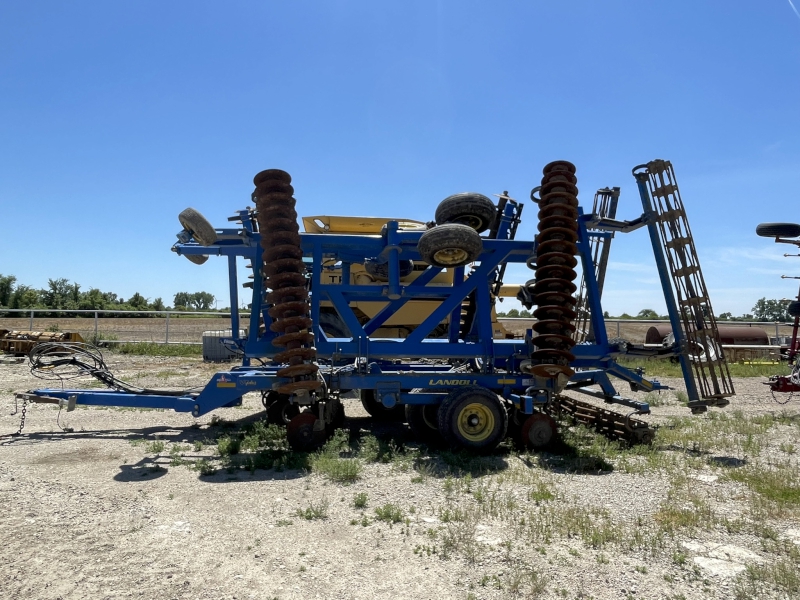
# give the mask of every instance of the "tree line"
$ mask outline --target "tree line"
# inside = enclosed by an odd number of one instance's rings
[[[757,301],[751,313],[746,313],[740,316],[735,316],[728,311],[717,315],[717,320],[724,321],[776,322],[791,322],[795,319],[788,314],[787,310],[791,300],[785,299],[767,299],[763,297]],[[659,315],[654,309],[643,309],[634,316],[624,313],[618,316],[611,316],[608,311],[604,312],[604,318],[609,319],[656,320],[669,320],[669,315]],[[532,318],[532,313],[527,310],[512,309],[506,312],[498,312],[497,316],[503,318]]]
[[[212,311],[216,297],[208,292],[179,292],[174,295],[172,306],[167,306],[162,297],[151,300],[136,292],[126,300],[112,292],[106,292],[93,287],[83,292],[80,284],[72,282],[65,278],[49,279],[47,288],[37,289],[28,285],[17,283],[17,278],[13,275],[0,275],[0,314],[3,308],[12,309],[38,309],[44,317],[48,309],[75,310],[95,310],[144,311],[163,311],[167,310],[186,311]],[[228,311],[227,307],[219,311]]]

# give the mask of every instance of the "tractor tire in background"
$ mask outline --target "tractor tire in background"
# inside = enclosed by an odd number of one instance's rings
[[[483,249],[483,243],[478,233],[469,226],[455,223],[437,226],[427,231],[420,237],[417,248],[423,261],[433,266],[443,268],[450,268],[464,266],[474,261],[481,253]]]
[[[210,246],[216,243],[217,237],[215,229],[204,216],[193,208],[187,208],[179,214],[178,218],[180,223],[187,232],[189,232],[197,243],[204,246]]]
[[[795,300],[795,301],[790,302],[787,308],[787,311],[789,315],[796,318],[800,316],[800,301]]]
[[[756,228],[756,235],[763,237],[796,237],[800,236],[800,224],[788,223],[761,223]]]
[[[405,418],[411,431],[417,439],[427,444],[434,445],[440,445],[442,441],[438,426],[438,405],[425,405],[407,404],[405,407]]]
[[[352,337],[345,323],[338,314],[331,312],[320,312],[320,327],[326,335],[326,336],[336,338],[350,338]]]
[[[448,395],[441,404],[438,411],[438,428],[444,440],[454,447],[484,453],[493,451],[506,437],[508,426],[508,415],[505,407],[494,392],[480,386],[469,386],[456,390]]]
[[[374,419],[381,422],[404,422],[406,414],[405,406],[399,403],[389,409],[381,402],[376,399],[375,391],[370,389],[362,389],[360,392],[361,403],[366,412]]]
[[[453,195],[446,198],[438,205],[435,215],[437,225],[456,223],[465,225],[473,229],[478,233],[488,230],[494,223],[497,217],[497,206],[487,197],[477,193],[466,192]]]
[[[278,425],[285,426],[296,416],[300,414],[300,409],[298,405],[289,402],[289,397],[283,394],[278,394],[274,392],[275,398],[269,405],[266,410],[266,416],[268,423]]]
[[[381,281],[388,281],[389,277],[389,267],[388,263],[380,263],[382,264],[366,261],[364,265],[366,272],[376,280]],[[399,260],[399,276],[401,280],[413,272],[413,261],[409,260]]]

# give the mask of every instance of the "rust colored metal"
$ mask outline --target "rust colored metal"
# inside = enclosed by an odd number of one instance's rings
[[[270,291],[266,300],[273,305],[268,312],[275,320],[269,328],[279,334],[273,341],[273,345],[286,349],[275,355],[274,361],[288,365],[276,371],[278,376],[292,380],[276,388],[277,393],[286,394],[315,391],[322,385],[317,377],[316,351],[313,347],[314,336],[309,330],[311,323],[310,312],[299,230],[290,174],[278,169],[269,169],[259,173],[254,177],[255,191],[253,195],[255,201],[264,260],[260,273]]]
[[[575,299],[571,294],[577,289],[573,281],[578,276],[572,268],[576,266],[578,217],[577,181],[574,164],[566,161],[554,161],[544,167],[539,200],[539,219],[536,251],[535,278],[526,283],[526,288],[538,307],[535,312],[540,320],[534,327],[535,336],[533,342],[536,349],[532,354],[530,372],[543,377],[559,378],[563,382],[573,374],[570,364],[574,357],[570,351],[574,344],[573,335],[575,328],[573,324]]]
[[[609,438],[625,440],[632,444],[650,444],[654,439],[656,430],[645,421],[633,417],[634,413],[625,415],[604,409],[587,402],[582,401],[563,395],[557,395],[553,409],[557,412],[571,416],[574,420],[594,429]]]

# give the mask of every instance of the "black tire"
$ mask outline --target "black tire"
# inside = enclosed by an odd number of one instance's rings
[[[190,233],[197,243],[204,246],[210,246],[216,243],[217,237],[215,229],[205,217],[193,208],[187,208],[179,214],[178,218],[180,223],[186,231]]]
[[[789,303],[787,310],[788,314],[793,317],[800,317],[800,301],[795,300]]]
[[[339,315],[331,312],[320,312],[320,326],[326,336],[336,338],[348,338],[352,337],[346,325]]]
[[[438,205],[435,215],[435,220],[438,225],[453,223],[466,225],[480,233],[491,228],[497,217],[497,206],[487,197],[477,193],[466,192],[449,196]]]
[[[482,240],[477,232],[468,226],[460,224],[445,224],[433,228],[425,232],[420,238],[417,248],[423,261],[436,267],[447,268],[457,267],[466,265],[475,260],[481,253],[483,249]]]
[[[457,390],[448,395],[439,407],[438,416],[439,431],[444,439],[452,446],[479,452],[491,452],[502,442],[506,435],[508,427],[508,414],[498,396],[490,390],[479,386],[469,386]]]
[[[430,444],[441,444],[442,440],[438,426],[438,405],[423,405],[409,404],[405,406],[406,420],[411,431],[420,441]]]
[[[332,407],[331,410],[330,422],[326,423],[326,427],[328,435],[332,435],[335,430],[343,428],[345,423],[345,412],[343,404],[340,400],[328,400],[335,403]]]
[[[376,399],[375,391],[370,389],[363,389],[359,391],[362,405],[366,412],[374,419],[381,422],[405,422],[405,406],[399,403],[391,408],[387,408],[384,404]]]
[[[800,236],[800,224],[786,223],[761,223],[756,228],[756,234],[762,237],[796,237]]]
[[[276,398],[269,406],[266,411],[267,421],[272,424],[285,426],[296,416],[301,413],[297,404],[293,404],[289,402],[288,396],[278,393]]]
[[[366,272],[376,280],[385,281],[389,280],[389,263],[383,263],[380,264],[372,262],[365,262],[364,265]],[[409,260],[399,260],[399,276],[401,280],[412,273],[414,268],[413,261]]]
[[[208,259],[208,255],[194,255],[184,254],[185,257],[191,262],[195,264],[200,265],[204,264]]]

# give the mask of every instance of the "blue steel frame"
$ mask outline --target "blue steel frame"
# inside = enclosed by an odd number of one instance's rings
[[[430,284],[441,269],[430,266],[411,282],[401,282],[399,260],[421,260],[416,247],[423,230],[400,230],[396,221],[390,221],[381,235],[301,234],[301,244],[310,274],[312,320],[320,371],[328,390],[371,389],[383,404],[437,404],[456,386],[479,385],[492,389],[525,414],[533,413],[535,404],[545,404],[556,391],[555,381],[523,373],[520,367],[534,349],[530,329],[523,340],[493,340],[491,317],[493,302],[489,286],[506,263],[525,263],[536,251],[536,242],[511,239],[522,206],[510,201],[504,207],[496,239],[483,239],[483,250],[468,276],[463,267],[454,269],[453,285]],[[30,393],[40,396],[74,400],[76,404],[166,408],[199,416],[220,407],[238,405],[246,392],[268,391],[284,381],[275,375],[279,367],[266,362],[281,349],[272,345],[273,338],[260,271],[262,256],[259,233],[254,230],[252,210],[244,209],[230,219],[241,222],[241,228],[217,230],[217,242],[211,246],[199,246],[184,230],[172,250],[181,255],[212,255],[228,257],[232,338],[224,341],[242,353],[242,366],[215,374],[202,391],[178,397],[113,391],[40,389]],[[638,220],[625,222],[600,219],[579,209],[577,245],[586,282],[588,305],[597,342],[573,347],[575,373],[567,386],[579,389],[598,384],[601,398],[648,412],[648,404],[622,398],[615,389],[609,375],[626,381],[633,390],[647,391],[665,389],[661,384],[619,364],[614,360],[626,350],[608,341],[590,247],[590,237],[610,236],[610,231],[628,232],[648,224],[650,212],[643,196],[644,214]],[[406,302],[419,299],[440,301],[440,305],[404,339],[372,338],[372,334]],[[240,324],[237,267],[237,256],[250,261],[253,267],[252,298],[248,334],[239,338]],[[350,284],[350,265],[370,261],[388,264],[388,281],[381,285]],[[329,338],[320,327],[321,303],[330,303],[352,334],[347,338]],[[671,319],[678,319],[662,251],[650,232]],[[476,308],[474,328],[464,336],[459,332],[461,303],[474,292]],[[349,307],[352,301],[386,302],[385,307],[363,324]],[[458,372],[446,364],[427,364],[419,359],[477,359],[478,372]],[[341,282],[326,282],[323,275],[333,261],[341,271]],[[450,325],[446,338],[428,337],[448,317]],[[695,382],[684,371],[687,387]],[[415,389],[425,389],[426,393],[411,393]],[[333,366],[348,362],[345,368]]]

